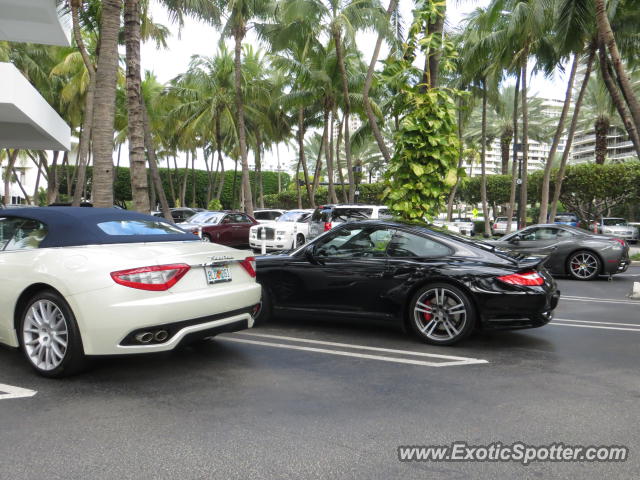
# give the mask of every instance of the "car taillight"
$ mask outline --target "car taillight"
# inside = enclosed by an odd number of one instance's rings
[[[189,270],[190,266],[186,264],[173,264],[169,265],[151,266],[111,272],[111,276],[115,282],[121,285],[137,289],[153,291],[163,291],[167,290],[177,283]]]
[[[618,243],[624,247],[625,245],[626,247],[626,242],[622,239],[618,238],[612,238],[611,240]]]
[[[332,226],[332,223],[330,222],[324,222],[324,230],[325,232],[331,230]]]
[[[256,277],[256,262],[255,257],[248,257],[243,260],[240,263],[250,276],[254,278]]]
[[[538,286],[543,285],[545,281],[543,277],[539,275],[539,273],[535,271],[529,271],[531,272],[516,273],[496,278],[501,282],[513,285],[532,286]]]

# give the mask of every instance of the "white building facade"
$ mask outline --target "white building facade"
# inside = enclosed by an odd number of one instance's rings
[[[46,150],[69,151],[71,136],[69,127],[64,121],[19,71],[11,63],[0,63],[0,149]],[[0,40],[15,42],[25,42],[64,46],[69,46],[69,19],[61,14],[55,0],[0,0]],[[38,169],[32,160],[23,156],[19,156],[13,172],[28,195],[32,195],[35,187]],[[17,181],[11,184],[11,203],[24,203],[24,194]],[[0,182],[0,190],[4,196],[4,182]],[[46,188],[46,181],[41,178],[38,182]],[[3,163],[1,174],[5,174]]]

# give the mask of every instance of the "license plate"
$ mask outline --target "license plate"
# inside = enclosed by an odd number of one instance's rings
[[[232,280],[231,275],[230,269],[228,265],[216,265],[212,266],[204,266],[207,283],[212,284],[224,282],[228,282]]]

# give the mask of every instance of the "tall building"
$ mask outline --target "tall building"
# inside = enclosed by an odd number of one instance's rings
[[[19,71],[11,63],[0,63],[0,148],[67,151],[70,147],[70,128],[64,121]],[[25,42],[64,46],[69,46],[69,18],[61,14],[55,0],[0,0],[0,40],[16,42]],[[14,173],[28,193],[31,186],[31,179],[37,177],[37,170],[32,162],[18,160]],[[12,201],[18,201],[25,196],[17,183],[11,185]]]
[[[538,170],[544,169],[551,148],[552,136],[548,142],[540,142],[530,138],[528,142],[528,163],[527,172],[531,173]],[[493,140],[485,155],[486,171],[487,175],[501,174],[502,164],[500,138]],[[544,99],[543,104],[544,108],[543,111],[545,115],[551,118],[559,118],[563,105],[562,101],[554,99]],[[474,176],[481,175],[481,167],[479,158],[472,161],[474,162],[465,161],[463,166],[469,176]],[[516,148],[519,162],[522,160],[521,142],[516,143],[512,142],[510,146],[509,154],[510,164],[513,157],[513,149]],[[562,136],[557,149],[557,154],[562,154],[566,143],[566,137]]]

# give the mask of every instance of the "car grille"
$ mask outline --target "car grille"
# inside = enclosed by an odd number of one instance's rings
[[[270,240],[274,240],[275,230],[276,229],[268,227],[264,227],[262,228],[258,228],[257,231],[257,238],[261,240],[263,239]],[[264,233],[264,238],[263,236]]]

